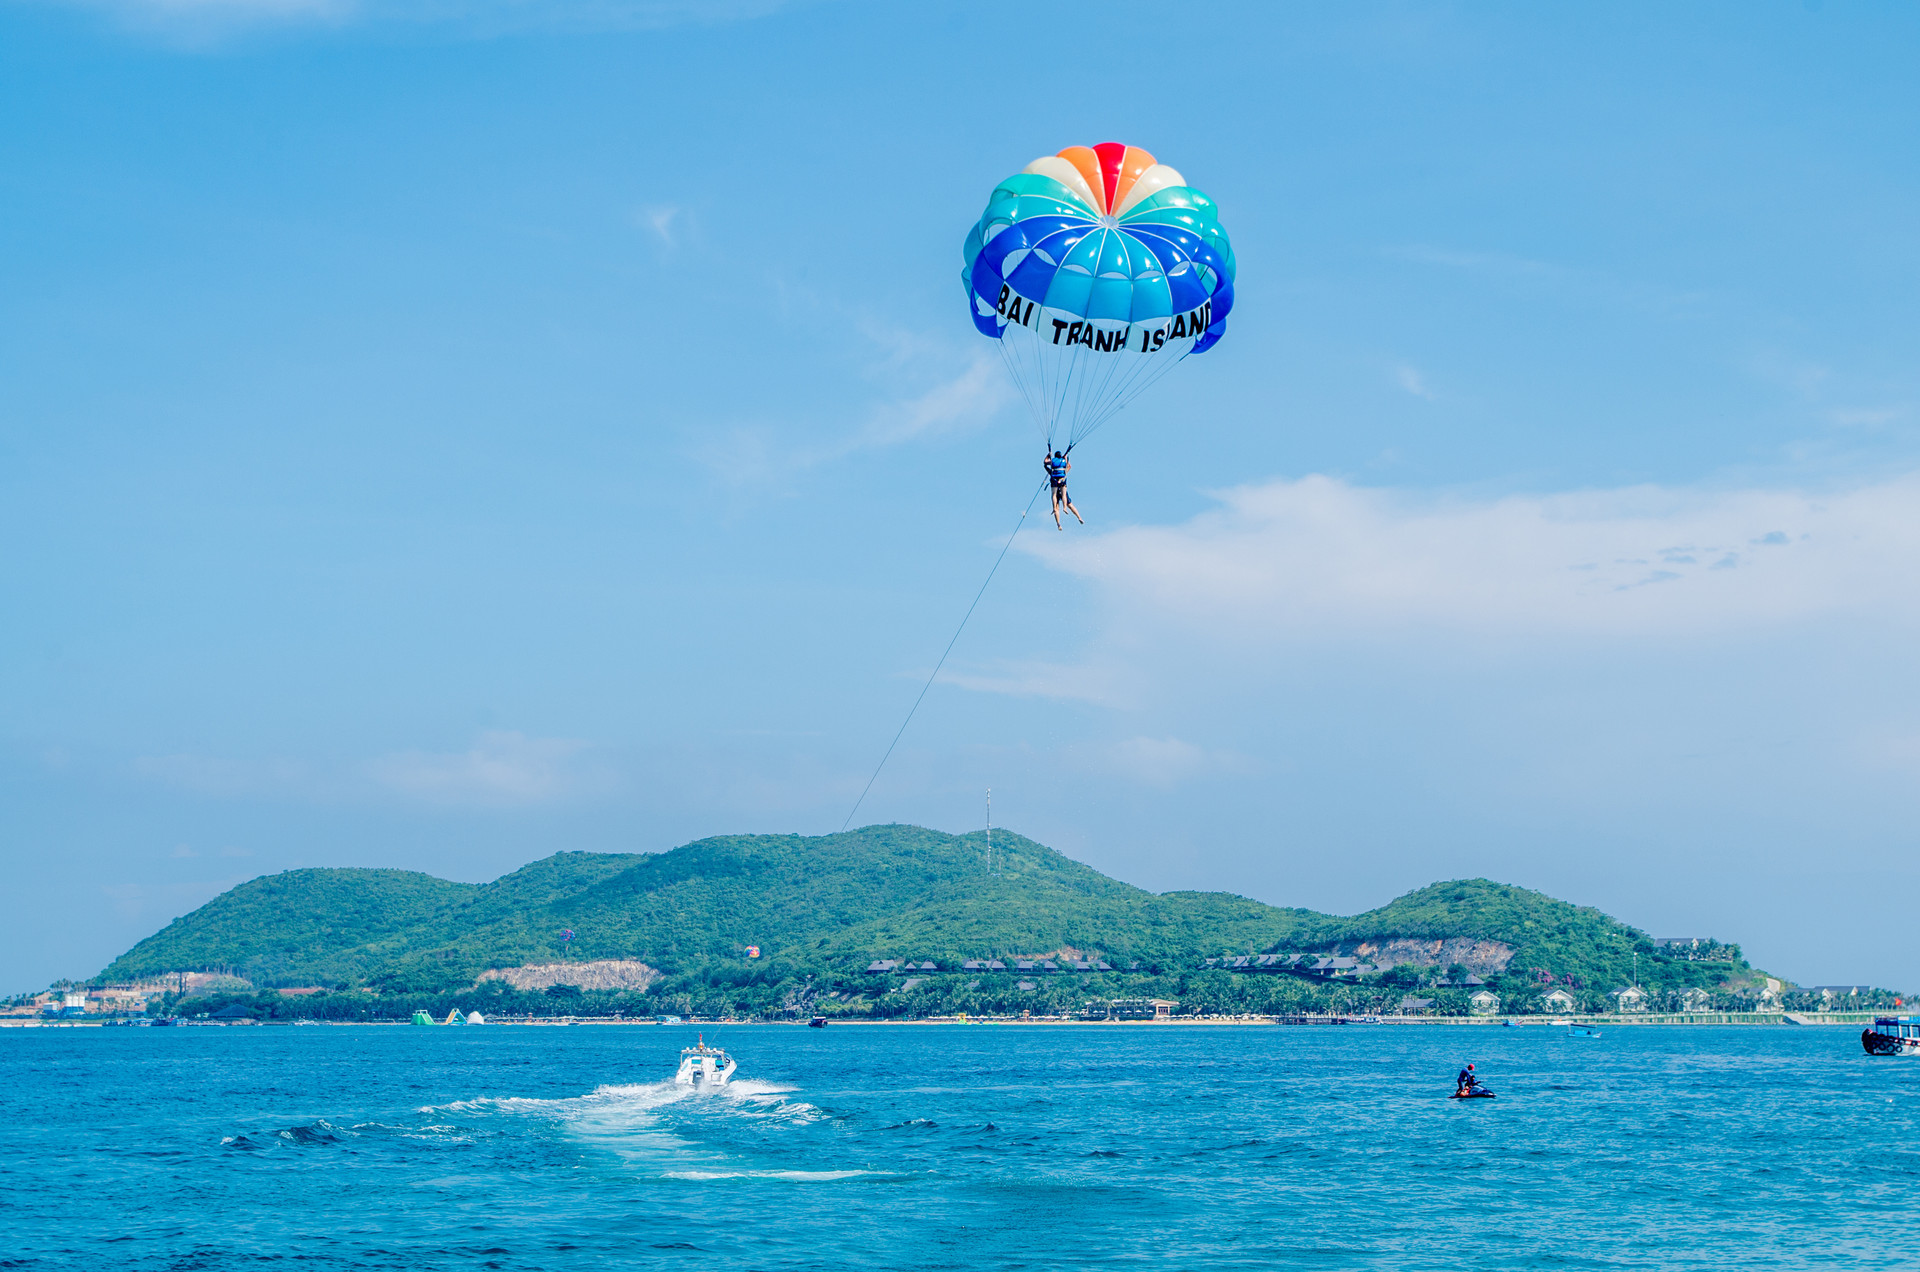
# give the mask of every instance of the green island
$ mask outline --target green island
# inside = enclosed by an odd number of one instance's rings
[[[1032,840],[997,830],[959,835],[896,823],[827,836],[748,835],[707,838],[661,854],[557,853],[484,885],[389,869],[302,869],[258,878],[235,887],[126,951],[90,983],[155,988],[154,1010],[277,1019],[370,1020],[476,1011],[486,1016],[851,1018],[908,1019],[952,1015],[1081,1017],[1358,1014],[1475,1015],[1892,1008],[1891,991],[1851,986],[1846,1002],[1753,969],[1736,945],[1705,938],[1656,939],[1597,910],[1483,879],[1435,883],[1351,918],[1273,906],[1225,892],[1150,892],[1108,877]]]

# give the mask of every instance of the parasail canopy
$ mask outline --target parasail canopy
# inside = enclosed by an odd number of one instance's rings
[[[1075,146],[1036,160],[998,185],[966,241],[963,277],[977,330],[996,340],[1015,382],[1025,397],[1050,450],[1069,449],[1097,428],[1180,359],[1210,349],[1220,338],[1233,301],[1234,256],[1211,200],[1143,149],[1110,142],[1091,147]]]

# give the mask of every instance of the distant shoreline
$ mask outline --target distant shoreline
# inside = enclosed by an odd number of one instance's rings
[[[1304,1020],[1270,1017],[1208,1017],[1153,1020],[1099,1020],[948,1017],[879,1020],[851,1018],[830,1020],[831,1027],[966,1027],[989,1026],[1108,1028],[1241,1027],[1367,1028],[1377,1026],[1435,1026],[1565,1028],[1571,1023],[1590,1028],[1622,1028],[1728,1026],[1856,1027],[1872,1023],[1876,1012],[1840,1013],[1704,1013],[1695,1018],[1668,1016],[1584,1016],[1572,1018],[1422,1017],[1333,1018]],[[688,1019],[677,1022],[599,1018],[538,1018],[529,1020],[490,1021],[480,1026],[434,1024],[435,1028],[599,1027],[736,1027],[750,1025],[805,1027],[805,1021]],[[57,1029],[154,1028],[107,1021],[0,1018],[0,1029]],[[181,1021],[184,1028],[294,1028],[296,1021]],[[405,1020],[355,1021],[314,1020],[300,1026],[404,1028],[424,1027]]]

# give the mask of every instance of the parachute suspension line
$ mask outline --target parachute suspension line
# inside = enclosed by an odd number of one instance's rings
[[[842,833],[848,828],[927,694],[1016,538],[1032,508],[1049,483],[1044,479],[1030,499],[951,638],[869,780],[843,823]]]
[[[1001,339],[995,342],[1002,356],[1004,365],[1027,404],[1031,415],[1045,440],[1049,435],[1045,409],[1037,398],[1028,377],[1021,374],[1017,364],[1017,357],[1008,341]]]
[[[1105,354],[1059,350],[1031,330],[1010,326],[998,341],[1003,361],[1025,401],[1048,452],[1075,447],[1134,400],[1188,354]]]
[[[1075,441],[1082,440],[1110,420],[1180,361],[1185,360],[1183,355],[1178,359],[1152,359],[1150,365],[1137,365],[1122,379],[1119,389],[1109,404],[1077,430]],[[1148,359],[1142,358],[1140,363],[1149,363]]]

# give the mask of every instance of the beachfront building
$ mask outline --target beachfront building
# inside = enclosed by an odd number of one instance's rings
[[[1837,1006],[1844,1011],[1850,1005],[1842,1000],[1854,998],[1867,991],[1869,987],[1857,985],[1824,985],[1811,987],[1811,992],[1819,995],[1823,1000],[1824,1006],[1831,1011]]]
[[[1489,990],[1482,989],[1469,996],[1470,1013],[1477,1015],[1493,1015],[1499,1012],[1501,1001],[1499,995]]]
[[[1683,1012],[1705,1012],[1712,1009],[1712,995],[1706,989],[1696,987],[1683,990],[1679,996],[1680,1008]]]
[[[1557,987],[1542,994],[1540,1000],[1542,1009],[1549,1012],[1573,1012],[1576,1007],[1576,1002],[1572,995],[1565,990]]]
[[[1637,986],[1628,986],[1611,992],[1611,996],[1615,1001],[1615,1010],[1624,1013],[1644,1012],[1647,1008],[1647,993]]]

